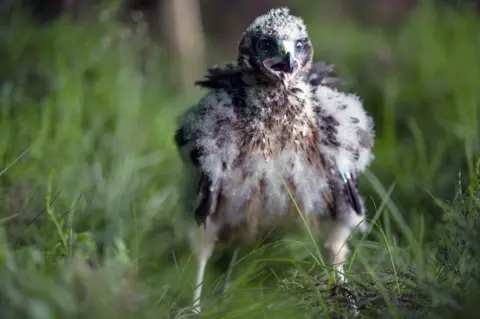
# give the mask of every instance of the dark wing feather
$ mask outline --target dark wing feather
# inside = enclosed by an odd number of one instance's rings
[[[183,147],[189,142],[184,128],[182,127],[181,127],[177,129],[174,135],[174,139],[177,150],[181,150],[179,149]]]
[[[324,195],[331,214],[334,219],[346,214],[349,210],[349,207],[353,209],[357,215],[361,216],[365,215],[364,208],[362,204],[358,187],[357,179],[355,175],[342,173],[338,170],[334,170],[334,174],[329,176],[331,193]]]
[[[231,96],[234,105],[240,106],[244,104],[245,88],[246,83],[243,78],[244,74],[242,68],[235,64],[227,64],[221,67],[214,67],[209,69],[207,74],[203,80],[196,81],[195,84],[200,87],[212,90],[222,90]]]
[[[196,221],[199,226],[203,224],[206,226],[205,221],[208,216],[214,215],[217,209],[219,197],[220,189],[218,185],[214,185],[211,180],[206,174],[202,173],[198,186],[197,195],[197,199],[198,201],[194,212],[194,216]]]
[[[345,84],[344,80],[338,77],[332,76],[331,75],[334,71],[334,64],[328,64],[323,61],[319,61],[314,63],[313,63],[309,71],[308,76],[308,80],[311,85],[316,86],[320,85],[333,86],[339,86]]]
[[[204,222],[208,215],[209,208],[211,200],[211,198],[209,195],[209,191],[211,184],[208,178],[205,174],[202,174],[198,185],[197,192],[197,204],[194,212],[194,216],[196,221],[199,226]]]
[[[355,175],[351,174],[339,173],[341,177],[343,183],[344,195],[352,208],[353,208],[358,215],[363,215],[363,211],[360,199],[360,195],[359,193],[357,179]]]
[[[229,91],[235,87],[236,80],[237,82],[241,76],[241,68],[234,64],[227,64],[221,67],[216,66],[208,69],[208,72],[204,79],[195,82],[195,85],[199,86],[203,88],[212,89],[223,89]]]

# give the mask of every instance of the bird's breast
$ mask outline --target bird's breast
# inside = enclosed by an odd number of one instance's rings
[[[210,175],[217,185],[221,185],[221,192],[218,216],[222,216],[223,221],[231,226],[246,225],[248,229],[255,230],[274,223],[278,218],[291,213],[298,217],[299,210],[303,213],[311,216],[326,214],[327,199],[329,193],[328,172],[324,153],[321,148],[318,128],[308,115],[292,108],[286,108],[282,114],[268,114],[262,118],[237,117],[234,121],[223,122],[221,126],[199,142],[204,151],[201,160],[202,169]]]
[[[322,160],[322,155],[316,144],[308,144],[312,141],[299,139],[298,143],[288,143],[282,148],[277,146],[280,140],[276,140],[269,145],[275,145],[274,149],[250,148],[248,154],[243,154],[241,159],[225,173],[222,182],[225,204],[224,213],[228,215],[228,220],[234,224],[243,222],[255,229],[262,225],[269,225],[279,217],[292,213],[298,215],[298,210],[305,214],[322,214],[326,209],[325,195],[329,192],[329,187],[326,169]]]

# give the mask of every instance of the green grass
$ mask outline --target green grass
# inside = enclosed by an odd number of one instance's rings
[[[164,51],[150,42],[142,30],[130,30],[114,21],[80,23],[63,19],[41,28],[18,17],[2,20],[0,56],[0,214],[0,314],[1,318],[188,318],[194,279],[194,262],[186,240],[178,204],[181,167],[172,141],[176,117],[205,93],[200,91],[179,92]],[[480,24],[468,11],[438,10],[425,6],[415,12],[401,29],[396,31],[360,26],[351,21],[322,20],[304,11],[318,57],[336,63],[339,74],[348,81],[348,89],[360,93],[377,124],[376,161],[369,172],[362,177],[361,187],[368,200],[371,228],[368,234],[354,238],[354,248],[348,263],[350,283],[346,288],[334,287],[326,292],[320,284],[328,282],[317,242],[306,232],[296,232],[283,239],[242,248],[233,270],[232,287],[223,293],[226,260],[220,248],[210,262],[205,285],[205,318],[337,318],[350,312],[347,295],[356,295],[362,316],[443,318],[475,310],[478,291],[479,234],[476,219],[480,205],[477,159],[479,148],[478,118],[480,70]]]

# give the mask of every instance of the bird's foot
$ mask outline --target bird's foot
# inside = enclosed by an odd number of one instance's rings
[[[349,312],[353,317],[357,317],[360,313],[358,308],[356,294],[354,293],[354,289],[347,281],[343,273],[337,272],[333,283],[329,280],[320,280],[316,278],[314,279],[314,283],[318,290],[328,299],[334,299],[342,302],[348,304]]]

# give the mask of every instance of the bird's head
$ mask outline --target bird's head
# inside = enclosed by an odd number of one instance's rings
[[[287,84],[294,79],[301,73],[308,70],[311,64],[313,52],[312,46],[304,23],[301,18],[291,15],[289,9],[284,7],[271,10],[265,14],[257,17],[244,33],[239,45],[239,64],[246,69],[253,71],[262,76],[274,81],[280,81]]]

